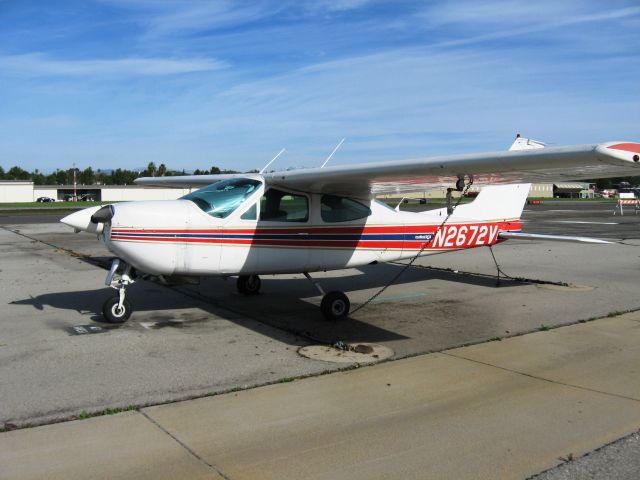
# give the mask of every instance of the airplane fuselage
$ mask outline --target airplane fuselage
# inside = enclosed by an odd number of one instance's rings
[[[151,202],[118,205],[111,224],[106,226],[101,238],[109,250],[141,271],[158,275],[238,275],[310,272],[340,269],[412,258],[422,250],[421,254],[426,255],[445,251],[496,244],[499,231],[520,231],[521,225],[517,219],[481,222],[456,220],[441,226],[446,214],[441,211],[419,213],[397,212],[374,201],[367,203],[372,213],[364,219],[342,222],[325,222],[319,212],[320,195],[309,195],[310,216],[305,222],[242,220],[242,209],[226,221],[210,217],[188,200],[163,201],[161,208],[148,208],[148,211],[163,211],[162,215],[139,215],[140,208],[159,207]]]

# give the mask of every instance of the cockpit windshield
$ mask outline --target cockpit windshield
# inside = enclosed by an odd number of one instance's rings
[[[260,187],[261,181],[248,178],[231,178],[233,179],[222,180],[200,189],[182,197],[183,200],[189,200],[193,202],[202,210],[213,217],[224,218],[231,214],[240,204]]]

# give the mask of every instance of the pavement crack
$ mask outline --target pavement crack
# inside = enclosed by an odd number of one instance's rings
[[[640,402],[640,398],[636,398],[628,396],[587,387],[551,379],[513,369],[474,359],[444,351],[440,352],[440,354],[455,358],[490,367],[536,380],[538,380],[553,384],[574,388],[590,392],[609,396],[635,402]]]
[[[211,470],[226,480],[231,480],[231,478],[222,472],[219,468],[214,465],[210,463],[202,457],[196,452],[174,435],[154,419],[142,410],[139,410],[139,413],[163,432],[170,437],[184,449],[192,456],[197,460],[206,466]]]

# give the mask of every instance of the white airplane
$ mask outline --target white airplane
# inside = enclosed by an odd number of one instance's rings
[[[259,274],[303,273],[323,295],[321,310],[326,319],[339,319],[348,316],[351,304],[344,292],[334,291],[327,293],[309,276],[311,272],[345,269],[374,263],[411,259],[424,255],[490,245],[510,238],[563,240],[597,243],[607,242],[581,237],[564,237],[521,233],[520,217],[531,183],[640,175],[640,143],[622,142],[547,148],[543,144],[518,136],[509,151],[459,155],[256,174],[213,175],[143,178],[135,181],[142,185],[204,187],[174,201],[140,201],[88,208],[71,214],[60,220],[76,230],[95,233],[115,257],[105,283],[119,292],[103,304],[103,315],[108,322],[121,323],[129,318],[132,308],[125,291],[137,274],[148,274],[170,282],[171,277],[238,276],[237,289],[245,295],[257,294],[261,285]],[[430,186],[453,185],[459,191],[467,190],[471,183],[485,185],[472,203],[416,213],[398,211],[374,199],[377,193],[415,191]]]

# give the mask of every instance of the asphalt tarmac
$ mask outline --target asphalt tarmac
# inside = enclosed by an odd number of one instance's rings
[[[147,406],[262,385],[354,366],[304,358],[297,353],[300,347],[330,344],[340,340],[349,343],[370,342],[390,348],[397,359],[518,335],[640,308],[637,284],[640,264],[640,217],[628,209],[623,216],[612,216],[613,204],[563,204],[528,206],[523,215],[524,232],[590,236],[617,241],[614,245],[587,245],[541,242],[508,241],[492,249],[503,272],[514,279],[502,277],[499,283],[490,250],[484,248],[422,258],[379,298],[344,322],[326,323],[317,309],[321,297],[301,275],[264,277],[262,295],[246,298],[235,292],[235,280],[206,279],[199,285],[168,287],[140,280],[128,291],[135,310],[127,325],[113,326],[101,322],[100,306],[113,292],[103,284],[110,255],[90,234],[75,234],[57,222],[64,214],[51,213],[23,216],[0,212],[0,301],[3,305],[0,341],[0,421],[7,429],[75,418],[106,409]],[[368,299],[403,267],[400,263],[317,274],[325,289],[345,289],[355,307]]]

